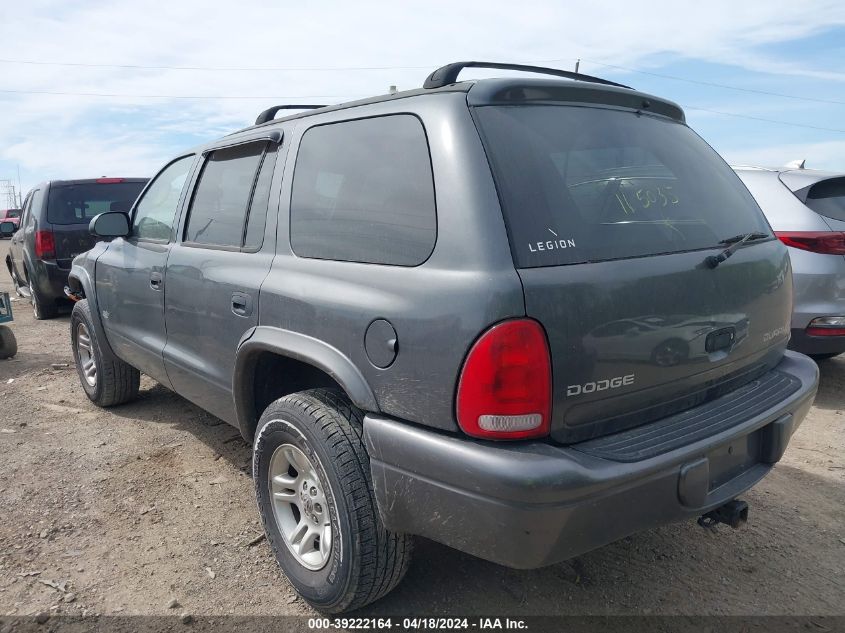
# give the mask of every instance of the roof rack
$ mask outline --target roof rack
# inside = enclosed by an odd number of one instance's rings
[[[255,121],[255,125],[259,125],[273,120],[278,111],[283,110],[312,109],[327,107],[325,104],[319,105],[293,104],[288,104],[286,105],[277,105],[267,109],[260,113]]]
[[[518,64],[471,61],[464,61],[447,64],[431,73],[424,82],[423,88],[430,89],[443,87],[456,82],[460,71],[469,67],[520,71],[551,75],[571,79],[631,89],[630,87],[622,84],[589,75],[552,68]]]

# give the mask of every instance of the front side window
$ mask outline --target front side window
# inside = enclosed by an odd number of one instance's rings
[[[243,245],[245,225],[253,192],[257,183],[261,187],[260,195],[264,199],[264,189],[269,199],[269,181],[272,171],[259,183],[255,182],[268,142],[245,144],[213,151],[207,158],[194,193],[184,239],[188,243],[239,248]],[[266,216],[266,199],[263,210]],[[264,227],[262,223],[261,230],[262,238]]]
[[[291,245],[295,253],[302,257],[406,266],[418,265],[426,260],[433,250],[436,238],[436,215],[432,171],[427,140],[421,122],[412,115],[393,115],[312,127],[302,136],[292,186],[290,218]]]
[[[191,155],[179,159],[171,163],[160,172],[144,193],[136,207],[133,223],[132,235],[137,238],[159,240],[170,240],[172,228],[180,197],[195,156]]]
[[[595,107],[534,105],[530,106],[485,106],[476,108],[477,119],[498,188],[516,264],[520,267],[551,266],[715,248],[721,240],[752,232],[771,233],[759,207],[736,175],[704,141],[684,124],[663,117]]]

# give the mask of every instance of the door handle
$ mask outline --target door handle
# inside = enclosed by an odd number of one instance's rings
[[[245,317],[252,314],[253,304],[252,297],[248,294],[241,292],[234,292],[232,295],[232,311],[235,315]]]
[[[150,286],[153,290],[160,291],[162,288],[162,283],[163,279],[162,274],[157,272],[153,272],[150,276]]]

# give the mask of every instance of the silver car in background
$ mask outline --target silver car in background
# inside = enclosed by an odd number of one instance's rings
[[[792,335],[790,348],[819,359],[832,357],[845,351],[845,174],[805,169],[802,160],[780,169],[743,166],[733,166],[736,172],[756,199],[779,239],[788,246],[793,269],[794,289],[794,307],[791,325]]]

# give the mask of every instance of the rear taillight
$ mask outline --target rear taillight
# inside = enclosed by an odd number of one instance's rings
[[[549,348],[544,330],[538,322],[528,319],[503,321],[487,330],[472,347],[465,361],[458,385],[456,406],[458,422],[463,432],[475,437],[490,439],[523,439],[549,435],[551,415],[552,381]]]
[[[788,246],[804,250],[822,254],[845,255],[845,233],[832,231],[821,232],[807,231],[796,231],[784,232],[776,231],[775,234],[782,242]]]
[[[40,230],[35,233],[35,254],[38,259],[55,259],[55,252],[56,254],[54,234],[50,231]]]
[[[806,334],[813,336],[845,336],[845,317],[841,316],[829,316],[816,318],[811,321],[806,329]]]

